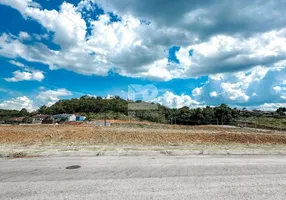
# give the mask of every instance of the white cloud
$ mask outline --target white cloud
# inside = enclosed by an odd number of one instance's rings
[[[106,99],[110,99],[114,98],[114,96],[109,94],[104,98]]]
[[[276,86],[272,88],[275,90],[273,91],[280,92],[282,91],[282,88],[279,86]]]
[[[166,59],[161,60],[157,61],[150,66],[148,66],[149,69],[147,73],[146,73],[142,73],[145,75],[146,74],[146,78],[147,77],[152,80],[152,79],[157,80],[163,80],[167,81],[172,79],[172,76],[171,72],[164,68],[163,66],[167,66],[168,64],[168,60]]]
[[[25,107],[28,111],[32,111],[37,110],[40,105],[45,105],[50,106],[60,100],[60,97],[63,97],[72,95],[72,92],[65,89],[59,89],[55,90],[45,89],[44,87],[40,87],[40,90],[36,98],[30,98],[26,96],[22,96],[14,98],[0,102],[0,109],[11,109],[20,110]]]
[[[11,60],[10,63],[23,69],[21,70],[23,71],[18,70],[14,72],[13,73],[13,77],[11,78],[5,78],[3,79],[9,82],[30,81],[37,81],[41,82],[45,77],[42,71],[35,70],[30,68],[19,62]]]
[[[214,75],[216,76],[211,75],[206,83],[201,87],[193,90],[193,95],[197,101],[204,101],[208,104],[215,105],[222,103],[226,103],[232,105],[239,105],[249,107],[257,106],[266,103],[282,103],[286,102],[286,99],[282,97],[286,97],[286,87],[283,81],[286,74],[286,68],[280,68],[278,64],[275,68],[268,68],[256,67],[251,70],[248,70],[235,73],[229,73]]]
[[[120,75],[168,81],[174,78],[187,78],[210,74],[246,70],[257,66],[270,67],[285,60],[286,42],[285,36],[286,32],[284,19],[278,16],[283,13],[282,5],[273,1],[266,5],[255,2],[250,3],[246,1],[235,3],[235,7],[227,1],[222,1],[219,5],[211,2],[198,4],[182,0],[178,3],[169,2],[160,7],[161,12],[149,9],[150,5],[140,1],[128,2],[124,8],[124,3],[109,2],[98,0],[86,0],[81,2],[78,7],[65,2],[61,5],[59,11],[43,9],[31,0],[18,1],[0,0],[2,4],[10,6],[18,10],[24,17],[38,21],[49,32],[55,43],[61,45],[61,50],[52,50],[40,42],[32,45],[24,44],[20,41],[4,33],[0,38],[0,54],[10,58],[20,57],[32,62],[41,62],[47,65],[52,69],[64,68],[82,74],[107,75],[109,71],[115,69]],[[95,10],[94,4],[90,2],[96,2],[107,11],[114,12],[119,15],[120,20],[115,22],[111,21],[109,14],[99,15],[97,21],[83,10],[84,6],[89,10]],[[175,45],[182,47],[176,54],[180,64],[168,63],[168,49]],[[175,6],[176,15],[170,15],[162,10],[167,9],[170,13]],[[256,17],[240,10],[255,12]],[[234,99],[247,99],[246,95],[239,97],[233,96]],[[271,26],[267,26],[265,21],[274,21]],[[193,56],[189,55],[189,49],[193,49]],[[264,12],[272,10],[276,12]],[[142,20],[149,22],[145,24]]]
[[[19,39],[22,40],[27,40],[31,39],[31,36],[26,32],[20,32],[19,35]]]
[[[22,97],[13,98],[10,100],[2,101],[4,102],[0,103],[0,108],[3,109],[11,109],[20,110],[24,108],[28,110],[28,111],[32,111],[36,109],[34,105],[34,104],[33,100],[31,100],[27,97],[26,96],[22,96]]]
[[[15,39],[10,35],[3,33],[0,37],[0,55],[10,58],[22,57],[25,59],[27,59],[25,55],[28,54],[28,47],[21,43],[19,40]]]
[[[48,90],[40,91],[37,97],[36,98],[41,101],[42,104],[49,106],[53,105],[55,103],[60,100],[59,97],[63,97],[72,95],[72,92],[65,89],[59,89],[55,90]]]
[[[195,97],[201,96],[203,91],[203,87],[197,87],[199,88],[195,88],[192,92],[192,95]]]
[[[218,95],[219,94],[215,91],[214,91],[210,93],[210,96],[213,97],[217,97]]]
[[[235,83],[223,82],[222,84],[221,82],[221,87],[226,97],[233,101],[240,102],[247,102],[249,98],[249,96],[245,94],[244,90],[243,89],[241,84]]]
[[[152,102],[157,103],[159,103],[168,107],[173,108],[180,108],[186,106],[193,107],[197,107],[200,105],[199,102],[198,102],[194,100],[189,96],[184,94],[179,95],[175,95],[175,94],[169,91],[166,91],[165,93],[158,97],[153,100]]]
[[[5,78],[3,79],[9,82],[13,82],[26,81],[37,81],[41,82],[44,78],[45,77],[43,73],[40,71],[17,71],[13,72],[13,77],[11,78]]]
[[[256,107],[255,109],[269,111],[274,111],[278,109],[280,107],[286,107],[286,103],[265,103],[261,105]]]
[[[190,4],[188,0],[169,1],[159,5],[160,1],[124,0],[120,1],[90,0],[81,1],[77,7],[69,3],[64,2],[58,10],[47,10],[31,0],[0,0],[0,4],[9,6],[19,11],[26,20],[36,20],[45,30],[41,37],[31,33],[20,32],[19,37],[6,33],[0,35],[0,55],[9,58],[20,58],[32,62],[39,62],[49,66],[53,70],[62,68],[86,75],[108,75],[110,69],[124,76],[167,81],[176,78],[180,79],[208,75],[210,79],[204,85],[193,90],[191,95],[198,101],[213,104],[225,103],[243,105],[260,105],[266,102],[283,103],[286,96],[285,81],[286,69],[286,32],[284,12],[286,1],[253,1],[243,0],[230,3],[226,0],[221,0],[219,4],[214,1],[196,1]],[[175,55],[180,63],[176,64],[168,61],[168,50],[173,46],[181,46],[180,50]],[[61,47],[60,51],[52,49],[40,42],[43,36],[46,40],[50,39]],[[33,76],[31,71],[15,71],[14,77],[7,80],[16,80],[16,76],[29,79]],[[94,16],[96,12],[94,2],[104,9],[105,14]],[[118,15],[120,20],[112,21],[108,12]],[[38,39],[28,44],[23,41],[30,37]],[[11,63],[25,69],[21,64],[11,60]],[[169,93],[166,97],[171,98]]]
[[[82,42],[84,42],[86,33],[86,25],[85,21],[81,18],[81,13],[77,12],[75,7],[71,4],[64,2],[60,7],[60,11],[58,12],[55,10],[41,10],[40,8],[30,7],[26,7],[22,12],[23,15],[32,18],[40,23],[44,27],[48,30],[55,32],[54,42],[58,44],[63,48],[74,48],[78,46]]]
[[[12,60],[10,60],[9,62],[14,65],[22,68],[27,66],[23,65],[25,64]]]
[[[15,9],[19,10],[23,15],[24,13],[24,11],[29,7],[40,7],[40,5],[32,0],[0,0],[0,3],[4,5],[10,6]]]
[[[267,67],[281,61],[286,61],[286,56],[284,52],[286,51],[286,37],[285,39],[286,29],[282,29],[281,31],[273,31],[264,33],[260,36],[254,36],[246,39],[234,36],[217,35],[212,37],[208,41],[185,47],[181,48],[176,54],[176,57],[185,68],[185,77],[205,75],[222,72],[228,72],[239,71],[258,66]],[[193,49],[193,56],[189,56],[190,49]]]

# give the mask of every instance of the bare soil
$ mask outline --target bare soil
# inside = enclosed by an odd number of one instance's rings
[[[85,145],[168,145],[175,146],[193,144],[227,144],[231,143],[238,144],[273,144],[286,145],[286,134],[282,132],[259,131],[236,128],[232,128],[213,126],[198,126],[192,127],[178,126],[164,126],[164,128],[139,128],[117,127],[99,127],[88,125],[36,125],[18,126],[0,126],[0,145]]]

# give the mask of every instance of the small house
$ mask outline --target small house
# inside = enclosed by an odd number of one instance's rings
[[[5,123],[12,124],[19,124],[24,123],[24,121],[25,117],[14,117],[12,118]]]
[[[45,115],[39,114],[32,117],[32,123],[35,124],[41,124],[43,120],[50,118],[50,115]]]

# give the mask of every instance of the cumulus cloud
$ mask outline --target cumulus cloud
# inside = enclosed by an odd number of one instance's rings
[[[50,106],[59,101],[61,97],[64,97],[72,95],[72,92],[64,88],[55,90],[47,89],[43,87],[41,87],[37,96],[33,97],[21,96],[0,102],[0,109],[11,109],[20,110],[25,107],[28,111],[32,111],[37,110],[40,105],[45,105]]]
[[[178,60],[186,67],[187,76],[205,75],[218,73],[239,71],[252,68],[258,66],[271,67],[275,64],[286,60],[286,56],[284,52],[286,51],[286,29],[281,29],[283,30],[268,32],[258,36],[256,36],[245,39],[237,37],[219,35],[212,37],[209,41],[182,48],[176,53]],[[194,51],[192,56],[188,55],[191,48]]]
[[[276,68],[267,68],[257,67],[251,70],[248,70],[235,73],[227,73],[223,74],[211,75],[206,83],[201,87],[193,90],[193,95],[197,101],[203,101],[207,104],[216,105],[214,104],[226,103],[231,105],[252,106],[257,106],[261,105],[265,103],[285,103],[286,101],[285,96],[286,98],[286,85],[284,79],[286,72],[286,68],[280,68],[280,65],[277,65]]]
[[[129,1],[85,0],[80,2],[78,6],[64,2],[60,7],[59,11],[45,9],[31,0],[17,1],[0,0],[0,3],[17,9],[25,18],[34,20],[40,23],[48,32],[52,33],[53,42],[61,46],[61,50],[53,50],[41,43],[35,43],[31,45],[24,44],[18,39],[5,34],[0,37],[0,54],[11,58],[20,57],[33,62],[41,62],[53,69],[63,68],[87,75],[107,75],[111,69],[124,76],[142,77],[154,80],[162,80],[166,81],[176,78],[187,78],[218,73],[246,70],[257,66],[270,67],[279,62],[286,60],[285,52],[286,42],[285,20],[282,16],[285,1],[271,1],[263,4],[259,1],[251,2],[245,0],[233,3],[223,0],[219,4],[213,1],[195,1],[191,3],[186,0],[181,0],[177,2],[149,1]],[[182,47],[176,54],[179,64],[168,63],[168,50],[174,45]],[[96,4],[102,7],[105,13],[93,18],[83,10],[94,10]],[[108,12],[117,13],[119,20],[113,21]],[[14,53],[11,49],[17,49]],[[191,56],[189,50],[193,51]]]
[[[61,99],[58,98],[72,95],[72,92],[68,90],[61,88],[63,89],[51,90],[44,90],[40,91],[37,97],[36,97],[41,103],[42,104],[49,106],[53,105],[54,104]]]
[[[165,93],[160,96],[159,96],[152,101],[152,102],[157,103],[159,103],[168,107],[173,108],[180,108],[186,106],[193,107],[197,107],[201,104],[200,103],[192,99],[191,96],[184,94],[179,95],[175,95],[175,94],[169,91],[166,91]]]
[[[116,12],[119,16],[128,13],[138,18],[147,20],[161,27],[170,27],[187,31],[192,31],[196,34],[198,38],[203,38],[214,35],[221,34],[230,35],[237,34],[246,35],[244,36],[252,35],[258,32],[264,32],[275,29],[278,29],[285,26],[285,19],[281,19],[284,13],[285,1],[267,1],[266,4],[264,0],[252,1],[244,0],[232,2],[231,3],[227,0],[222,0],[218,3],[217,1],[204,1],[196,0],[191,2],[187,0],[169,1],[167,2],[163,0],[147,0],[143,1],[137,0],[123,0],[119,1],[101,0],[90,0],[90,1],[99,3],[105,11]]]
[[[99,75],[104,76],[113,71],[123,76],[142,78],[153,80],[168,81],[174,79],[186,79],[206,75],[210,78],[204,85],[193,90],[192,95],[197,101],[215,104],[223,102],[225,103],[243,105],[247,104],[260,105],[271,102],[282,103],[286,100],[286,90],[281,75],[285,74],[286,58],[286,20],[284,16],[285,0],[278,1],[272,0],[266,2],[261,0],[253,1],[244,0],[231,2],[227,0],[215,1],[195,1],[191,3],[187,0],[170,1],[156,0],[124,0],[120,1],[98,0],[82,0],[77,6],[64,1],[58,10],[50,10],[43,8],[32,0],[0,0],[0,4],[12,7],[20,12],[25,19],[37,21],[46,30],[44,38],[60,46],[60,49],[52,49],[37,39],[28,43],[24,43],[27,39],[42,37],[32,33],[20,32],[18,38],[6,32],[0,35],[0,55],[12,59],[19,57],[31,62],[39,62],[49,66],[50,70],[65,69],[86,75]],[[174,46],[180,46],[179,50],[175,54],[178,63],[170,62],[168,58],[168,50]],[[32,77],[31,72],[24,71],[26,74],[18,74],[23,77]],[[105,11],[101,14],[96,14],[99,8]],[[19,71],[16,71],[12,79],[16,77]],[[117,18],[112,17],[110,13]]]
[[[28,111],[32,111],[36,109],[34,105],[34,101],[25,96],[23,96],[21,97],[13,98],[9,100],[4,101],[0,103],[0,109],[11,109],[20,110],[24,108],[28,110]]]
[[[23,71],[18,70],[14,72],[13,73],[13,77],[9,78],[5,78],[3,79],[9,82],[30,81],[37,81],[41,82],[45,77],[42,71],[35,70],[30,68],[19,62],[14,61],[10,61],[10,63],[23,69],[21,70]]]
[[[14,72],[13,73],[13,77],[11,78],[4,78],[6,81],[11,82],[27,81],[31,81],[33,80],[41,82],[44,78],[44,76],[42,72],[38,71],[16,71]]]

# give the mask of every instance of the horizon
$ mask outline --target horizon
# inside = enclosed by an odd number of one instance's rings
[[[69,101],[73,99],[78,99],[78,100],[83,97],[87,96],[91,98],[96,98],[94,99],[102,98],[102,100],[111,100],[116,98],[117,97],[127,102],[130,102],[137,103],[138,101],[146,103],[154,104],[158,104],[165,107],[169,109],[181,109],[185,107],[188,107],[190,110],[195,109],[201,108],[201,109],[209,107],[212,108],[219,107],[223,105],[225,105],[230,108],[232,109],[236,109],[239,111],[244,111],[244,110],[248,111],[252,111],[271,112],[277,112],[277,109],[273,110],[267,110],[253,109],[249,109],[245,107],[234,107],[224,103],[217,105],[198,105],[198,107],[194,107],[184,106],[176,108],[169,107],[159,102],[150,102],[142,100],[137,100],[133,101],[133,100],[127,98],[123,98],[117,95],[114,96],[110,95],[109,95],[105,97],[99,96],[84,95],[80,97],[68,98],[59,99],[58,101],[51,105],[42,105],[38,108],[35,110],[26,110],[31,113],[38,112],[38,111],[42,106],[51,107],[55,104],[56,104],[60,101]],[[8,110],[6,111],[12,110],[19,111],[26,108],[22,107],[24,108],[18,109],[10,109],[0,108],[0,110]],[[286,109],[285,107],[279,107],[278,109],[284,108]],[[141,110],[140,107],[135,110]],[[145,110],[149,110],[151,109],[147,109]],[[130,110],[129,108],[126,109]],[[73,113],[68,113],[71,114]]]
[[[119,96],[126,100],[130,94],[129,87],[136,85],[141,92],[141,101],[159,103],[169,108],[217,106],[223,103],[233,108],[272,111],[286,106],[286,19],[284,15],[285,1],[259,1],[251,2],[244,0],[238,2],[220,1],[195,1],[182,0],[175,2],[128,0],[117,1],[95,0],[42,1],[36,0],[0,0],[0,64],[1,68],[0,79],[0,109],[11,109],[20,110],[24,108],[30,111],[36,110],[42,105],[50,106],[62,99],[79,98],[84,95],[99,96]],[[146,88],[153,93],[147,96]]]

